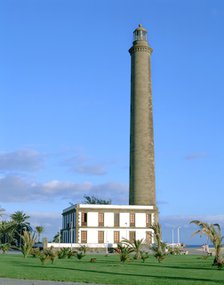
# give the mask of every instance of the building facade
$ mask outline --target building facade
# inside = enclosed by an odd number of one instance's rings
[[[138,239],[142,239],[146,242],[150,243],[153,242],[152,232],[149,227],[154,223],[155,217],[155,209],[151,206],[144,206],[114,205],[78,204],[67,208],[63,212],[63,223],[61,233],[63,243],[96,244],[108,244],[113,245],[119,242],[123,239],[127,239],[131,240]]]

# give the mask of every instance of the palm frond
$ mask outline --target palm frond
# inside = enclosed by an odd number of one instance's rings
[[[197,234],[202,234],[202,231],[200,230],[198,230],[194,232],[193,231],[192,236],[193,236]]]

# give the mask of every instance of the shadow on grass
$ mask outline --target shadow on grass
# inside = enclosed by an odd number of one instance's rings
[[[126,265],[138,266],[155,267],[162,268],[160,267],[173,269],[190,270],[204,270],[209,271],[207,270],[217,271],[217,268],[215,267],[210,267],[212,268],[208,267],[204,268],[200,267],[194,267],[178,266],[173,266],[159,263],[157,264],[149,264],[151,263],[146,264],[142,263],[143,264],[137,263],[129,263]]]
[[[206,270],[217,271],[217,268],[215,267],[203,267],[205,268],[199,267],[194,267],[196,266],[189,267],[182,265],[171,265],[164,263],[154,263],[148,262],[144,263],[140,261],[139,262],[135,260],[136,261],[132,261],[125,263],[125,265],[130,266],[150,267],[167,268],[176,269],[193,270]],[[118,261],[113,261],[109,260],[109,264],[110,263],[114,265],[115,264],[121,265],[123,264]],[[96,262],[99,263],[105,264],[105,261],[102,261],[100,260]],[[85,262],[89,264],[89,261],[85,261],[87,260],[81,262]]]
[[[40,266],[42,265],[27,265],[27,267],[40,268],[43,270],[46,269],[65,270],[67,270],[75,272],[94,273],[100,274],[111,275],[121,276],[128,277],[139,277],[148,278],[159,279],[169,280],[178,281],[176,280],[183,281],[208,282],[212,282],[218,284],[223,284],[223,280],[210,279],[206,278],[196,278],[186,277],[182,277],[164,276],[166,275],[161,276],[150,274],[144,274],[130,273],[110,272],[97,270],[83,269],[71,268],[61,267],[57,267],[53,265],[49,266],[49,265]],[[111,282],[113,282],[112,279]]]

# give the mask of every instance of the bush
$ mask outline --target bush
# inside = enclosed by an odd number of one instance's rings
[[[86,254],[88,247],[84,245],[82,245],[79,247],[79,251],[84,253],[85,254]]]
[[[67,256],[69,259],[73,256],[75,256],[77,252],[71,249],[69,249],[68,253],[67,251]]]
[[[51,249],[46,249],[40,252],[39,257],[41,261],[42,265],[44,265],[46,261],[49,261],[47,260],[51,261],[52,265],[53,264],[57,256],[57,252],[55,251],[53,247],[49,248]]]
[[[80,260],[86,255],[82,252],[77,252],[76,255],[77,259]]]
[[[224,266],[224,259],[220,260],[219,260],[216,265],[217,265],[218,270],[221,270]]]
[[[41,253],[40,253],[39,257],[42,264],[43,265],[44,265],[48,258],[48,256],[43,252]]]
[[[0,246],[0,250],[1,249],[3,254],[6,254],[4,253],[8,252],[9,248],[10,250],[10,245],[6,243],[7,244],[3,244]]]
[[[41,252],[39,249],[40,248],[32,248],[30,252],[31,255],[35,258],[40,256]]]
[[[133,248],[130,247],[126,245],[121,244],[123,243],[118,243],[117,245],[117,249],[115,249],[117,253],[118,253],[120,257],[120,261],[123,263],[130,260],[130,253],[132,253],[134,251]]]
[[[154,253],[153,255],[157,260],[160,264],[162,260],[167,256],[166,249],[166,244],[162,242],[160,242],[158,246],[158,244],[154,244],[150,246],[150,248],[153,252]]]
[[[143,262],[143,264],[148,257],[149,259],[149,253],[147,252],[141,252],[141,258]]]
[[[172,255],[180,255],[181,253],[181,247],[177,246],[172,247],[174,246],[169,246],[168,249],[168,253]]]
[[[31,251],[36,239],[35,234],[32,234],[28,231],[24,231],[22,235],[19,236],[22,238],[23,243],[21,247],[21,251],[25,259],[28,255],[29,255]]]
[[[57,255],[58,253],[58,258],[61,259],[68,257],[70,250],[70,248],[62,248],[58,251]]]

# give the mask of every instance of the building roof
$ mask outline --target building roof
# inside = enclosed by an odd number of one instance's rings
[[[153,210],[154,208],[154,206],[152,205],[123,205],[99,204],[75,204],[63,210],[63,213],[68,212],[74,210],[76,210],[76,208],[87,209],[109,209],[113,210],[115,209],[126,210],[124,209],[131,210]]]

